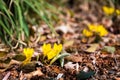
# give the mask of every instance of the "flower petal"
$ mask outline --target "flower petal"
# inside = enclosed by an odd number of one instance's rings
[[[31,58],[34,52],[34,49],[30,48],[24,48],[23,52],[26,57],[26,58],[23,62],[23,64],[29,63],[31,60]]]
[[[90,31],[86,29],[83,30],[83,35],[87,37],[89,37],[93,36],[93,32]]]
[[[103,10],[105,14],[110,15],[114,13],[115,9],[111,7],[103,6]]]
[[[43,50],[44,56],[46,56],[49,51],[50,53],[51,48],[51,44],[44,44],[42,48]]]

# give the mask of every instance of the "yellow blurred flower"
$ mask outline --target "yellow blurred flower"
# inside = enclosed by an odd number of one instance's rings
[[[97,30],[97,26],[93,24],[89,24],[88,26],[89,30],[95,32]]]
[[[99,32],[98,33],[101,37],[107,35],[108,33],[108,32],[104,27],[103,25],[98,25],[97,31],[95,32]]]
[[[53,58],[59,54],[61,52],[62,48],[62,44],[58,44],[57,46],[56,42],[53,47],[52,49],[50,44],[44,44],[43,47],[42,46],[44,56],[47,56],[48,60],[52,59]]]
[[[104,27],[103,25],[99,25],[89,24],[88,27],[89,30],[85,29],[83,31],[83,35],[87,36],[85,37],[90,37],[94,35],[92,34],[97,34],[102,37],[103,36],[107,35],[108,33],[108,32]]]
[[[116,14],[119,15],[120,15],[120,10],[118,9],[116,9]]]
[[[89,37],[93,36],[93,32],[90,31],[86,29],[83,30],[83,35],[87,37]]]
[[[105,14],[110,15],[114,13],[115,9],[111,7],[103,6],[103,10]]]
[[[48,54],[51,50],[51,44],[43,44],[43,47],[42,47],[44,54],[44,56],[47,56],[47,52]]]
[[[26,57],[26,58],[23,62],[23,64],[29,63],[31,60],[31,58],[34,52],[34,49],[32,48],[24,48],[23,52]]]

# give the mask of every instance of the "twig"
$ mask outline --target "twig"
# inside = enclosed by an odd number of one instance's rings
[[[9,76],[10,76],[10,72],[8,72],[4,77],[2,80],[8,80]]]

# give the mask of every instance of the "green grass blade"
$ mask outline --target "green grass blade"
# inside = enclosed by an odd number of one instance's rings
[[[36,4],[34,5],[32,4],[33,3],[28,1],[28,0],[24,0],[25,3],[31,7],[33,11],[36,12],[41,17],[42,20],[44,20],[46,23],[50,27],[51,31],[56,34],[56,33],[52,25],[49,21],[44,12],[44,14],[40,12],[39,8],[42,9],[42,6],[37,1],[34,1],[34,4]],[[45,9],[43,10],[44,11]],[[36,6],[35,5],[36,5]]]
[[[12,35],[9,30],[8,28],[7,30],[7,28],[1,20],[0,23],[1,26],[8,34],[9,35],[12,37]]]
[[[23,17],[22,11],[20,5],[19,6],[19,1],[15,1],[16,7],[18,12],[18,16],[21,29],[23,29],[27,37],[29,37],[29,31],[28,26],[27,26],[24,18]]]

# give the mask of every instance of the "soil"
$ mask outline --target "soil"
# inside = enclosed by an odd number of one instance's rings
[[[110,19],[112,18],[107,18],[103,11],[102,12],[102,7],[105,3],[100,1],[96,1],[86,2],[81,0],[76,2],[72,0],[70,0],[69,5],[64,8],[63,9],[64,14],[60,14],[59,16],[60,20],[55,25],[55,29],[58,35],[54,36],[46,24],[40,24],[40,26],[35,29],[34,30],[34,26],[31,26],[31,28],[34,32],[33,36],[30,37],[30,41],[28,47],[30,47],[34,48],[36,53],[38,53],[41,57],[42,53],[41,48],[44,43],[48,43],[52,44],[57,43],[62,43],[65,51],[70,54],[72,55],[65,57],[65,62],[62,68],[60,65],[59,59],[54,63],[51,65],[43,63],[42,59],[40,57],[38,61],[36,61],[36,57],[33,56],[31,63],[27,65],[23,66],[21,66],[21,62],[17,61],[17,62],[12,61],[12,64],[2,63],[0,65],[0,70],[1,68],[0,75],[0,80],[120,80],[120,26],[119,24],[120,20],[119,16],[115,16],[115,20]],[[86,28],[88,23],[95,24],[101,24],[105,26],[109,33],[107,36],[102,37],[102,41],[97,42],[94,41],[95,37],[85,38],[82,33],[82,30]],[[7,55],[5,61],[8,57],[10,58],[18,53],[22,53],[23,47],[21,50],[20,46],[18,49],[8,51],[9,55]],[[105,47],[103,46],[111,46],[115,48],[115,53],[114,51],[113,55],[109,52],[105,52],[101,50]],[[92,52],[86,51],[92,44],[98,44],[98,47]],[[37,40],[38,34],[39,34],[41,35],[39,40]],[[64,29],[60,28],[63,26],[67,28]],[[42,30],[40,34],[39,31],[37,30]],[[83,74],[82,75],[82,76],[79,75]]]

